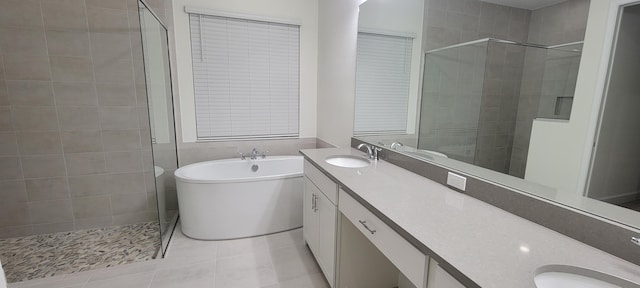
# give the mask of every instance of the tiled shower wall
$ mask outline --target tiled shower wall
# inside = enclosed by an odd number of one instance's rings
[[[450,68],[440,66],[441,73],[436,73],[434,80],[428,74],[434,67],[425,67],[426,78],[423,89],[423,99],[437,102],[436,107],[430,107],[424,103],[421,118],[421,133],[419,141],[420,148],[441,151],[453,158],[500,171],[508,171],[515,119],[515,109],[518,104],[519,86],[524,56],[523,49],[509,45],[489,43],[487,48],[458,48],[450,49],[453,54],[456,50],[461,56],[451,55],[445,56],[445,51],[435,53],[448,59],[442,58]],[[426,51],[438,48],[484,38],[493,38],[523,42],[527,40],[531,11],[479,1],[459,0],[428,0],[426,7]],[[469,53],[482,49],[484,63],[477,63]],[[455,67],[461,60],[465,67]],[[473,71],[480,67],[483,71]]]
[[[473,163],[475,156],[475,150],[478,134],[478,124],[487,56],[487,43],[483,42],[434,52],[426,54],[425,62],[424,79],[418,147],[419,149],[437,151],[445,154],[450,158],[469,163]]]
[[[547,57],[547,52],[536,48],[528,48],[525,59],[519,103],[509,173],[514,176],[524,178],[533,119],[539,117],[539,109],[543,87],[550,87],[542,82],[556,79],[549,79],[550,72],[545,74],[545,64]],[[584,40],[590,0],[571,0],[559,4],[532,11],[529,31],[528,42],[546,45],[554,45]],[[569,88],[567,93],[572,95],[577,77],[577,68],[574,75],[560,74],[555,78],[573,81],[559,81],[564,84],[574,84],[573,89]],[[553,85],[565,92],[564,86],[560,87]]]
[[[487,55],[477,136],[471,136],[476,132],[451,123],[474,114],[440,115],[436,110],[421,114],[421,132],[419,145],[421,149],[449,150],[456,159],[468,162],[472,161],[476,165],[520,177],[524,177],[532,120],[537,117],[542,95],[546,90],[557,90],[556,79],[544,78],[547,55],[543,49],[533,48],[524,48],[514,45],[490,43]],[[507,7],[480,1],[456,0],[428,0],[426,7],[426,46],[428,50],[488,37],[493,38],[548,45],[579,41],[583,40],[590,0],[572,0],[533,11]],[[431,94],[449,99],[437,99],[440,110],[458,111],[454,108],[473,101],[462,94],[448,97],[439,87],[447,86],[445,82],[463,77],[459,74],[443,73],[437,79],[425,80],[423,99],[428,99]],[[548,75],[562,74],[565,83],[570,84],[578,76],[557,73],[566,67],[555,67]],[[572,93],[572,89],[563,86],[562,97]],[[424,136],[423,125],[431,132]],[[479,93],[465,93],[470,97]],[[454,143],[468,143],[454,147]],[[439,123],[436,119],[449,119]],[[571,64],[575,66],[578,62],[572,60]],[[430,70],[427,66],[425,74]]]
[[[473,163],[478,166],[486,168],[503,173],[509,172],[516,117],[519,100],[525,54],[525,47],[518,45],[489,42],[487,59],[478,127],[478,139],[476,149],[476,156]],[[526,33],[518,39],[508,39],[518,41],[525,41]]]
[[[526,41],[529,27],[530,10],[509,7],[476,0],[427,0],[425,7],[426,27],[425,31],[426,51],[451,45],[484,38],[493,38],[518,41]]]
[[[136,0],[2,0],[0,4],[0,197],[0,238],[135,223],[157,219],[149,125],[146,104],[141,38]]]

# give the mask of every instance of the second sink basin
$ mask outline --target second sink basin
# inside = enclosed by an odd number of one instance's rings
[[[350,155],[333,155],[335,156],[330,156],[325,159],[326,162],[332,165],[340,167],[349,168],[360,168],[368,166],[371,163],[368,159],[361,157]]]
[[[570,287],[591,288],[640,288],[640,285],[635,284],[611,275],[606,274],[591,270],[576,267],[560,265],[550,265],[539,268],[537,274],[534,279],[537,288],[566,288]]]

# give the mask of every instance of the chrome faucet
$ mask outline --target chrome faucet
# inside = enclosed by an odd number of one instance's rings
[[[367,149],[367,154],[368,158],[375,161],[379,159],[379,157],[378,152],[382,151],[382,149],[378,147],[372,145],[368,145],[368,144],[363,143],[357,146],[358,151],[359,149],[360,151],[362,147],[366,147]]]
[[[255,148],[254,147],[250,153],[250,154],[245,155],[244,153],[240,152],[237,153],[240,154],[240,158],[243,160],[244,160],[248,157],[252,160],[256,160],[258,157],[259,155],[262,159],[266,158],[267,154],[270,151],[268,150],[267,150],[261,153]]]
[[[640,246],[640,237],[631,237],[631,242],[639,246]]]
[[[391,149],[397,150],[397,147],[401,147],[405,145],[404,144],[400,142],[393,142],[390,146]]]
[[[367,157],[371,159],[372,159],[372,155],[373,157],[371,146],[364,143],[360,144],[357,147],[358,150],[361,150],[362,146],[363,147],[367,148]]]

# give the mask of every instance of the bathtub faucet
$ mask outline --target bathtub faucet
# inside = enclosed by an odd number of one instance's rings
[[[263,159],[265,159],[269,150],[267,150],[261,153],[255,148],[253,148],[251,152],[250,160],[251,159],[253,160],[257,159],[258,156],[262,158]]]

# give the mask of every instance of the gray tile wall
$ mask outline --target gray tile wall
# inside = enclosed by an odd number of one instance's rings
[[[445,154],[450,158],[470,163],[474,162],[478,132],[478,123],[480,116],[480,111],[487,58],[487,42],[448,49],[427,54],[425,60],[425,76],[419,130],[418,149],[437,151]]]
[[[574,77],[577,78],[577,74],[565,73],[558,77],[549,78],[549,72],[545,77],[545,64],[548,57],[547,53],[541,49],[533,48],[528,48],[525,58],[519,104],[518,109],[510,167],[510,174],[519,177],[524,177],[533,119],[537,119],[541,102],[545,107],[545,98],[540,97],[546,91],[556,95],[554,85],[558,80],[562,83],[572,83]],[[559,4],[532,11],[527,42],[547,45],[554,45],[579,41],[583,41],[587,20],[590,0],[570,0]],[[571,65],[578,66],[580,61],[569,59],[567,68],[571,70]],[[573,96],[574,81],[569,93]],[[568,93],[563,89],[562,96]],[[544,92],[542,87],[546,87]]]
[[[141,40],[136,0],[2,0],[0,4],[0,196],[0,238],[142,222],[156,219],[154,176],[150,159],[151,153],[142,56]]]
[[[565,70],[573,71],[580,62],[574,57],[562,57],[555,67],[544,67],[549,57],[542,49],[521,47],[514,45],[491,43],[488,48],[482,93],[475,96],[481,97],[480,111],[476,129],[469,129],[463,125],[454,125],[463,115],[459,108],[471,100],[459,91],[443,92],[454,86],[465,92],[470,84],[459,84],[454,80],[464,76],[452,68],[424,83],[423,99],[437,98],[430,101],[438,104],[423,110],[421,121],[421,130],[429,130],[421,137],[419,145],[421,149],[445,150],[453,158],[520,177],[524,177],[532,120],[537,117],[540,109],[547,112],[556,109],[556,97],[565,97],[574,92],[571,84],[578,76],[571,73],[560,73]],[[428,0],[425,6],[426,26],[424,39],[428,50],[488,37],[493,38],[549,45],[579,41],[583,40],[590,0],[572,0],[533,11],[514,8],[473,0]],[[432,67],[425,67],[425,76],[430,71]],[[442,85],[450,88],[440,89]],[[476,114],[467,112],[467,116]]]
[[[480,106],[480,115],[478,123],[478,140],[476,146],[475,158],[473,164],[499,172],[508,173],[511,159],[512,146],[515,130],[515,126],[525,54],[525,47],[518,45],[489,42],[486,68],[484,76],[484,83],[482,93],[482,102]]]
[[[455,44],[486,38],[495,38],[522,42],[526,41],[529,28],[530,14],[529,10],[515,8],[474,0],[427,0],[425,7],[426,23],[425,35],[426,51]]]
[[[513,45],[500,44],[491,42],[482,47],[472,48],[456,48],[436,53],[441,63],[431,63],[428,55],[425,61],[425,77],[419,148],[443,152],[452,158],[499,171],[508,172],[513,138],[521,75],[524,58],[524,49]],[[484,38],[493,38],[523,42],[527,41],[531,11],[473,0],[428,0],[426,7],[426,21],[425,38],[427,50]],[[482,57],[472,55],[477,52],[485,53]],[[485,63],[478,63],[478,58]]]

